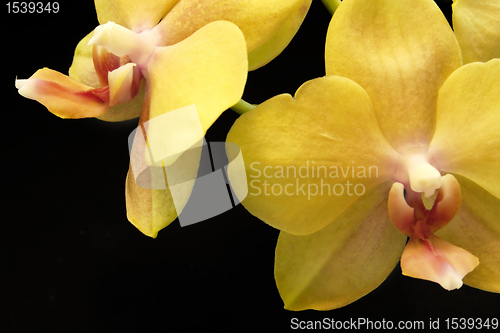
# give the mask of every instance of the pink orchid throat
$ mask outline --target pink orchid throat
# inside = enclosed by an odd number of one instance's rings
[[[401,267],[404,275],[427,280],[439,283],[444,289],[451,290],[461,287],[463,277],[474,269],[479,263],[477,258],[463,249],[457,247],[434,235],[436,231],[444,227],[453,219],[460,209],[462,200],[460,186],[455,177],[449,174],[442,176],[438,169],[429,163],[425,154],[414,154],[401,157],[394,177],[396,181],[389,192],[388,207],[389,216],[393,225],[410,238],[403,252],[401,259]]]

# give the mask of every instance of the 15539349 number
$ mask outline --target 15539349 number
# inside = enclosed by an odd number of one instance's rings
[[[499,326],[499,322],[498,318],[488,318],[484,319],[478,318],[447,318],[445,320],[447,329],[453,329],[451,330],[460,329],[492,329],[496,330]]]
[[[40,2],[6,2],[7,10],[8,14],[14,14],[39,13],[37,14],[46,13],[54,13],[54,14],[59,12],[60,7],[58,2],[50,2],[46,3]]]

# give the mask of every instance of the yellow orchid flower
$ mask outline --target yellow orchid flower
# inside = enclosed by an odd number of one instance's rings
[[[139,123],[141,127],[149,120],[170,111],[195,104],[204,134],[223,111],[237,103],[241,98],[248,71],[261,67],[273,59],[285,48],[300,26],[311,4],[311,0],[246,1],[226,0],[158,0],[154,1],[110,0],[96,0],[95,5],[100,26],[87,36],[78,44],[68,76],[46,68],[39,70],[27,80],[17,80],[16,85],[21,95],[38,101],[60,118],[76,118],[95,117],[108,121],[120,121],[140,117]],[[129,169],[126,184],[127,215],[130,221],[146,235],[156,237],[158,231],[174,221],[178,214],[174,206],[169,188],[158,190],[139,187]],[[185,199],[190,195],[191,187],[183,190]],[[197,166],[188,171],[196,177]]]
[[[377,288],[388,276],[400,260],[403,274],[436,282],[448,290],[460,287],[463,283],[486,291],[499,292],[500,258],[500,179],[497,171],[500,166],[500,139],[496,125],[500,119],[500,60],[463,65],[458,41],[439,8],[430,0],[344,0],[333,17],[328,30],[325,55],[327,76],[306,82],[297,91],[294,98],[288,94],[278,95],[237,119],[226,140],[240,146],[245,163],[249,193],[242,203],[252,214],[281,231],[276,248],[275,277],[278,289],[287,309],[294,310],[314,309],[327,310],[345,306]]]
[[[454,0],[452,21],[454,30],[461,48],[464,63],[468,63],[478,61],[485,62],[494,58],[500,58],[500,0],[494,0],[477,1],[469,0]]]

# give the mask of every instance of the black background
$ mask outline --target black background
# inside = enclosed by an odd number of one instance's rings
[[[261,329],[290,330],[291,317],[306,320],[365,318],[372,320],[423,320],[428,328],[429,319],[440,319],[440,327],[445,328],[445,318],[500,318],[500,296],[464,286],[459,291],[447,292],[437,284],[401,276],[399,265],[379,288],[352,304],[340,309],[324,312],[313,311],[291,312],[284,309],[273,278],[274,253],[278,232],[252,216],[241,206],[209,220],[182,229],[176,221],[159,233],[157,240],[146,237],[128,222],[126,216],[124,190],[128,161],[127,137],[137,124],[136,120],[119,123],[106,123],[95,119],[65,120],[57,118],[36,102],[21,97],[14,86],[15,77],[27,78],[39,68],[46,67],[67,73],[77,42],[98,25],[92,0],[61,4],[58,14],[8,14],[5,2],[2,11],[2,149],[1,253],[0,332],[155,332],[206,329],[249,331]],[[250,73],[244,98],[251,103],[259,103],[279,93],[293,93],[304,81],[324,75],[324,43],[330,15],[319,0],[315,1],[300,31],[286,50],[268,66]],[[237,114],[228,109],[208,132],[206,141],[223,141]],[[450,2],[439,2],[449,16]]]

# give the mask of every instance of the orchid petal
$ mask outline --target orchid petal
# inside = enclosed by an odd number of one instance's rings
[[[218,21],[207,25],[185,40],[175,45],[164,47],[159,47],[152,56],[148,64],[151,94],[149,120],[166,112],[190,105],[195,104],[199,115],[204,133],[220,115],[225,110],[238,102],[241,98],[246,80],[248,65],[244,39],[242,34],[235,24],[224,21]]]
[[[464,177],[455,175],[461,186],[462,198],[462,206],[460,210],[453,220],[440,230],[436,232],[436,235],[455,245],[460,247],[472,253],[479,258],[480,263],[479,266],[466,276],[463,281],[467,285],[484,290],[500,293],[500,225],[499,221],[500,211],[500,200],[489,193],[475,183]]]
[[[135,134],[131,154],[131,162],[126,182],[126,200],[127,216],[130,222],[146,235],[155,238],[158,232],[175,220],[182,211],[190,197],[198,171],[201,155],[201,149],[193,149],[179,155],[174,163],[166,167],[162,161],[152,164],[150,160],[146,160],[148,156],[146,152],[146,141],[150,143],[149,131],[143,127],[147,119],[147,112],[143,112],[139,124],[138,130]],[[141,174],[133,174],[138,170]],[[140,177],[139,186],[136,181]],[[144,108],[148,108],[147,102]]]
[[[182,42],[172,46],[158,48],[152,56],[148,64],[149,80],[149,95],[145,101],[140,121],[141,125],[169,111],[195,104],[201,125],[200,140],[206,131],[222,112],[237,102],[241,97],[247,74],[247,57],[243,34],[235,25],[229,22],[221,21],[209,24]],[[183,176],[183,178],[194,180],[184,182],[172,188],[165,179],[166,189],[147,189],[137,186],[131,170],[129,172],[126,191],[128,219],[142,232],[152,237],[156,237],[157,232],[173,221],[179,212],[176,208],[183,207],[189,198],[198,169],[200,156],[195,154],[182,154],[170,167],[175,168],[179,166],[189,177]],[[157,137],[156,126],[149,126],[148,136]],[[175,196],[175,206],[172,191],[176,191]]]
[[[281,26],[299,12],[303,15],[305,7],[309,8],[311,0],[283,0],[265,1],[243,0],[183,0],[178,3],[158,25],[160,32],[160,39],[167,45],[175,44],[183,40],[208,23],[219,20],[225,20],[233,22],[240,28],[244,35],[249,53],[261,46],[278,32]],[[290,29],[289,33],[293,35],[294,31]],[[286,42],[278,48],[286,46]]]
[[[462,281],[463,277],[474,269],[479,263],[478,259],[473,255],[460,247],[455,246],[436,236],[431,235],[429,239],[424,240],[417,238],[411,238],[405,248],[401,258],[401,267],[403,275],[431,281],[438,283],[446,290],[458,289],[463,285]]]
[[[134,31],[139,32],[144,30],[153,28],[172,8],[180,0],[150,0],[146,1],[128,0],[94,0],[99,22],[100,24],[104,24],[109,21],[113,21]]]
[[[495,59],[485,63],[472,63],[464,66],[451,75],[440,90],[437,108],[437,116],[436,131],[428,153],[441,170],[459,174],[473,181],[500,199],[500,136],[498,136],[500,119],[500,83],[498,79],[500,75],[500,60]]]
[[[360,196],[348,192],[349,183],[360,192],[390,179],[395,169],[396,153],[384,139],[378,127],[369,97],[359,85],[346,78],[331,76],[308,81],[299,88],[294,98],[287,94],[279,95],[263,103],[237,120],[228,134],[227,141],[237,144],[241,149],[247,172],[249,194],[242,203],[255,216],[274,227],[291,234],[302,235],[317,231],[334,221]],[[310,169],[316,172],[314,177]],[[266,189],[266,182],[271,185]]]
[[[93,31],[85,36],[78,44],[75,51],[72,64],[69,70],[69,76],[75,80],[86,85],[96,88],[102,85],[100,83],[94,67],[93,56],[93,46],[88,45],[89,40],[93,37]]]
[[[389,220],[387,212],[387,194],[391,185],[390,181],[375,187],[363,196],[331,224],[325,228],[313,234],[305,236],[294,236],[284,232],[280,233],[276,250],[275,276],[278,289],[287,310],[303,310],[307,309],[328,310],[344,306],[364,296],[376,288],[387,278],[398,262],[407,238],[394,227]]]
[[[67,76],[56,71],[46,68],[36,71],[29,79],[23,80],[16,80],[16,85],[20,94],[27,98],[36,100],[45,106],[52,113],[62,118],[78,118],[95,117],[101,115],[108,107],[108,88],[93,88],[80,83]]]
[[[249,53],[249,72],[265,65],[281,53],[290,42],[297,32],[305,18],[312,0],[308,0],[303,2],[302,6],[286,20],[273,36],[270,38],[263,44]]]
[[[481,1],[473,0],[455,0],[452,6],[453,10],[453,27],[462,51],[464,63],[468,63],[477,61],[484,62],[488,61],[494,58],[500,58],[500,1],[496,0]]]
[[[411,146],[426,146],[431,141],[435,123],[435,110],[438,90],[448,76],[461,65],[461,56],[458,43],[443,14],[432,0],[415,1],[411,0],[374,0],[370,1],[358,0],[343,1],[332,19],[328,31],[326,45],[326,75],[338,75],[348,77],[361,85],[372,99],[379,124],[384,135],[392,146],[402,154]]]
[[[131,169],[129,168],[126,179],[126,207],[128,220],[138,229],[144,234],[155,239],[159,231],[167,226],[177,218],[177,213],[172,198],[172,196],[169,189],[147,189],[137,186]]]
[[[190,166],[187,172],[191,173],[193,181],[186,182],[177,186],[174,190],[177,192],[175,194],[176,200],[174,204],[173,194],[166,181],[166,189],[148,189],[138,186],[136,182],[131,167],[129,169],[126,180],[126,207],[128,220],[138,229],[144,234],[155,239],[160,230],[164,228],[174,221],[183,210],[178,211],[179,207],[183,208],[189,199],[193,188],[198,168],[195,160],[188,163],[182,159],[183,154],[176,163],[183,166]]]

